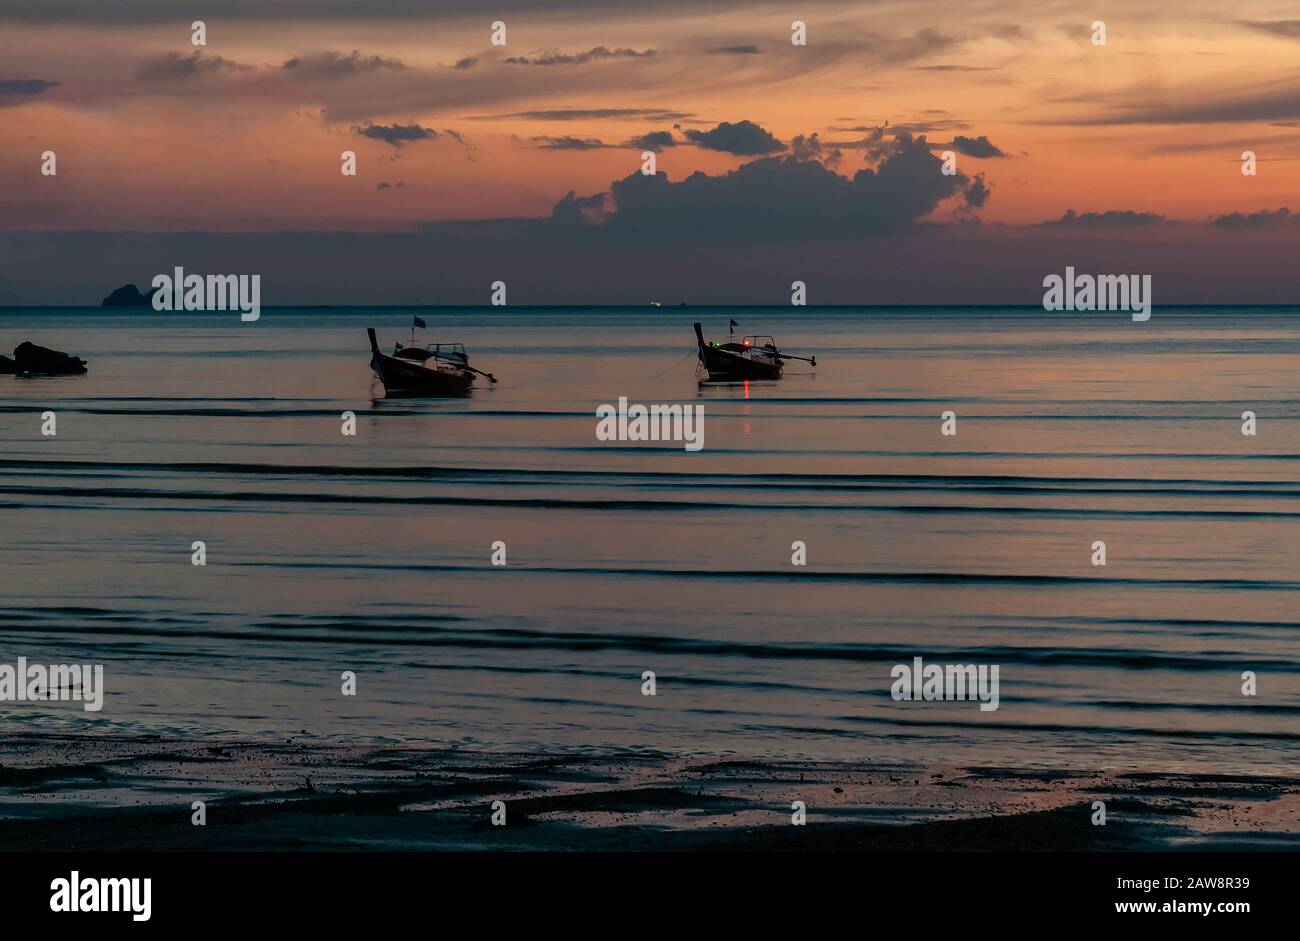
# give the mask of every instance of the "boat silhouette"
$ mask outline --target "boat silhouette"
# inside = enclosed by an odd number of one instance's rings
[[[459,343],[429,344],[422,348],[413,346],[403,348],[399,342],[393,355],[385,354],[380,350],[374,328],[367,328],[372,356],[370,366],[383,385],[387,396],[407,396],[450,397],[467,395],[476,377],[483,376],[496,383],[494,376],[470,366],[468,356],[463,345]]]

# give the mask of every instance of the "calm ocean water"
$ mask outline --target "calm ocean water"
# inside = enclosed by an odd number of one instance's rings
[[[1157,308],[1152,319],[992,309],[269,310],[247,325],[237,315],[64,310],[0,310],[0,350],[27,339],[86,357],[88,376],[0,380],[0,661],[104,662],[108,691],[103,712],[88,715],[76,704],[4,704],[0,728],[26,730],[594,749],[650,749],[721,755],[1213,771],[1292,771],[1300,751],[1300,309]],[[384,347],[408,335],[413,312],[429,322],[426,340],[458,340],[501,381],[464,400],[383,400],[369,373],[365,327],[377,326]],[[694,374],[692,319],[717,336],[729,320],[819,358],[816,371],[795,362],[781,382],[700,388]],[[596,441],[595,407],[619,398],[704,404],[705,448]],[[937,663],[999,663],[1001,709],[985,714],[972,703],[894,703],[889,669],[918,655]],[[341,671],[358,672],[358,696],[339,695]],[[41,437],[41,411],[57,412],[58,437]],[[1260,695],[1241,696],[1242,671],[1257,672]],[[957,412],[958,435],[942,437],[939,414]],[[1241,435],[1242,411],[1258,413],[1258,436]],[[807,543],[808,566],[790,565],[792,541]],[[658,674],[658,696],[641,696],[642,671]],[[207,543],[208,566],[191,566],[192,541]],[[508,566],[489,564],[495,540],[507,543]],[[340,434],[342,411],[357,413],[357,436]],[[1095,540],[1107,542],[1108,565],[1090,564]]]

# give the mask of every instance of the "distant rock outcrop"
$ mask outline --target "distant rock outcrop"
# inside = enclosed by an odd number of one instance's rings
[[[14,360],[4,355],[0,355],[0,375],[9,375],[16,374],[17,370],[17,365]]]
[[[86,362],[78,357],[36,345],[29,342],[24,342],[14,349],[15,372],[32,374],[57,375],[83,374],[87,372]]]
[[[159,288],[153,288],[147,293],[142,294],[134,283],[129,283],[112,291],[101,303],[101,307],[145,307],[152,306],[152,296]]]

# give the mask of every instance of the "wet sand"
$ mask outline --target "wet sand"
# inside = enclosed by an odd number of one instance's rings
[[[0,850],[112,851],[193,850],[456,850],[555,851],[698,850],[885,851],[1279,850],[1300,848],[1300,777],[1063,771],[831,762],[756,762],[672,757],[660,754],[505,753],[438,749],[333,746],[294,740],[278,745],[75,736],[55,737],[24,735],[0,744]],[[206,802],[207,826],[192,825],[191,801]],[[491,825],[492,801],[506,802],[506,826]],[[1107,825],[1091,824],[1095,799],[1107,803]],[[791,825],[793,801],[807,805],[807,825]]]

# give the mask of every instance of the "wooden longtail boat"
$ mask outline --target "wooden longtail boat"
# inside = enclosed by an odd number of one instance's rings
[[[715,341],[709,342],[704,339],[701,323],[696,322],[694,326],[698,347],[699,361],[707,372],[709,381],[771,380],[781,378],[785,360],[800,360],[816,366],[815,357],[807,358],[786,353],[778,349],[772,337],[765,335],[745,336],[737,343],[732,335],[726,343]]]
[[[424,348],[399,346],[392,355],[382,353],[378,345],[375,329],[367,328],[372,353],[371,368],[384,385],[386,396],[462,396],[468,394],[476,376],[484,376],[494,383],[498,380],[490,374],[469,366],[468,356],[462,344],[430,344]]]

